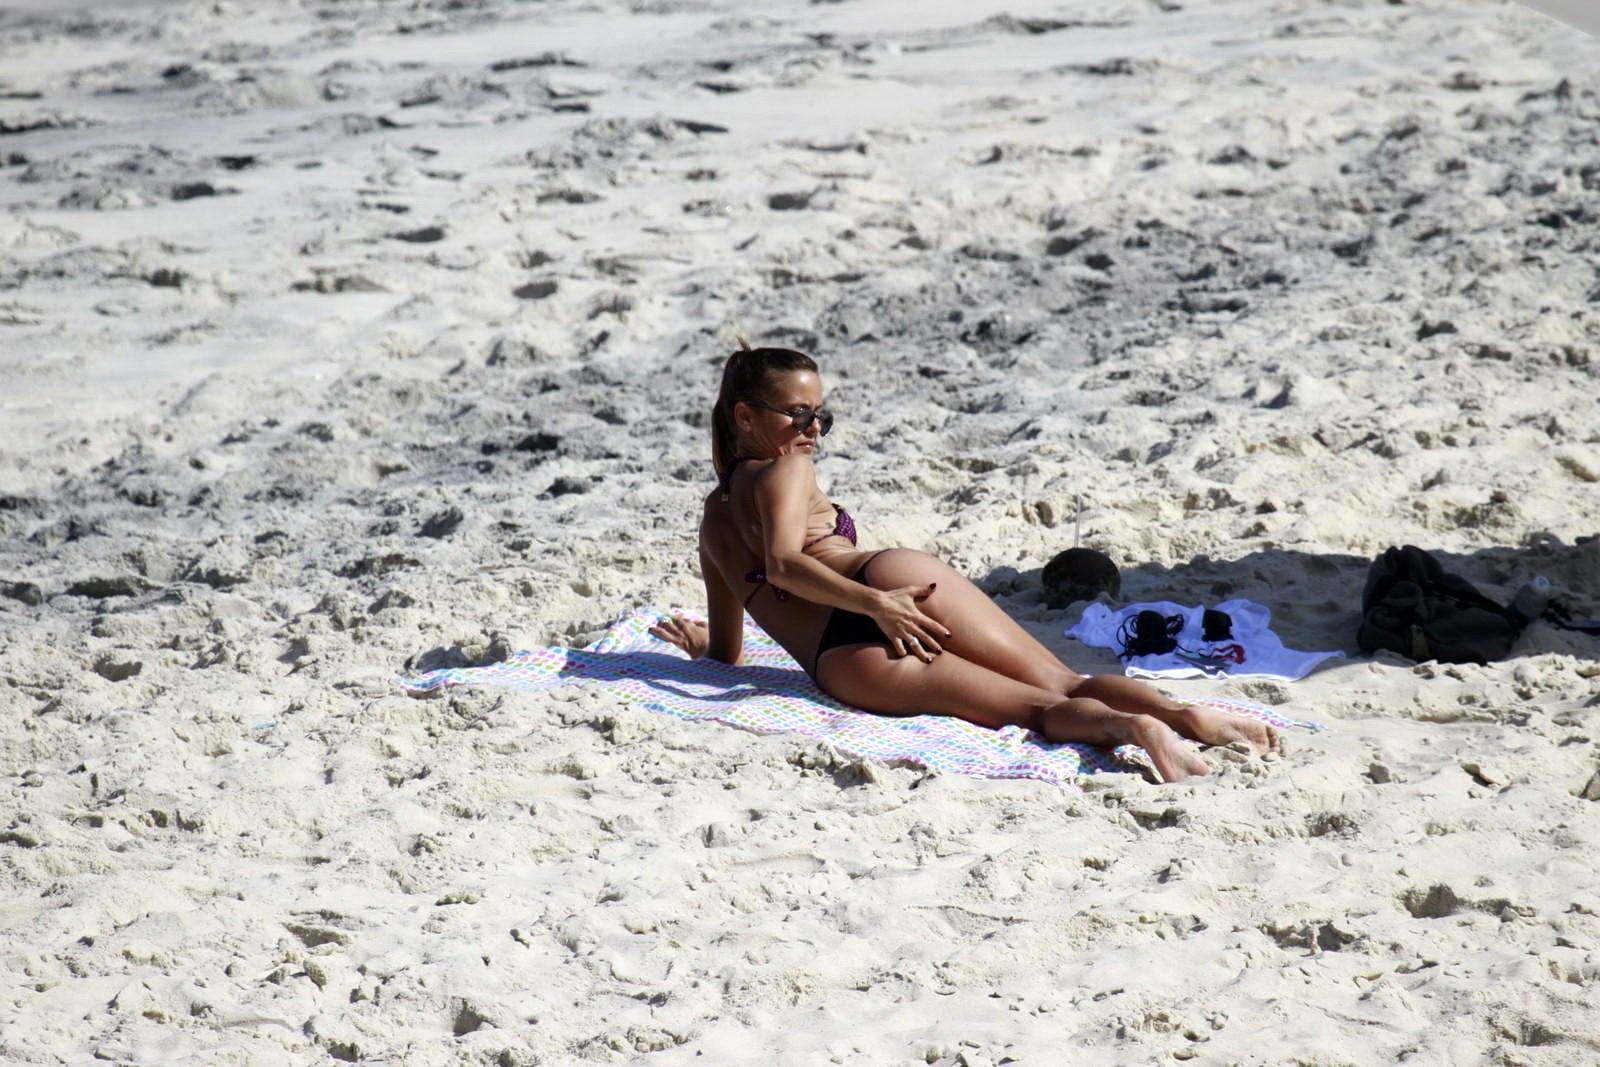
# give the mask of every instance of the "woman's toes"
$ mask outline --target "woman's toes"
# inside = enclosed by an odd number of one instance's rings
[[[1138,735],[1138,742],[1150,757],[1164,784],[1181,781],[1189,777],[1207,774],[1210,768],[1203,758],[1172,729],[1154,720],[1144,724]]]

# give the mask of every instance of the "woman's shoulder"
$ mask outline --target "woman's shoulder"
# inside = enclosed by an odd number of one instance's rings
[[[815,494],[820,492],[810,457],[801,452],[772,458],[741,458],[735,469],[727,471],[719,484],[710,491],[703,500],[703,514],[707,519],[725,516],[736,474],[740,481],[740,487],[758,492],[770,492],[775,489],[780,493],[799,491]]]
[[[790,453],[767,460],[761,460],[754,463],[754,478],[761,481],[773,481],[816,486],[815,470],[810,456],[804,453]]]

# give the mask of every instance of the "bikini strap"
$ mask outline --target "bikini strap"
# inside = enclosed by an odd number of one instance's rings
[[[729,498],[732,474],[739,464],[755,457],[735,456],[730,459],[727,469],[719,480],[719,488],[722,500],[726,502]]]

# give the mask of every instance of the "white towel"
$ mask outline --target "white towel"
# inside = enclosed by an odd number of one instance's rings
[[[1302,678],[1327,659],[1344,655],[1340,651],[1306,652],[1288,649],[1269,628],[1271,613],[1266,606],[1241,598],[1219,603],[1214,609],[1231,617],[1230,635],[1222,640],[1206,641],[1203,628],[1204,606],[1189,607],[1170,602],[1138,603],[1114,610],[1101,603],[1089,603],[1079,621],[1064,633],[1094,647],[1110,648],[1121,655],[1124,643],[1119,635],[1123,622],[1148,609],[1166,617],[1182,615],[1184,627],[1175,635],[1178,647],[1169,653],[1123,658],[1126,675],[1149,678],[1258,677],[1291,680]]]

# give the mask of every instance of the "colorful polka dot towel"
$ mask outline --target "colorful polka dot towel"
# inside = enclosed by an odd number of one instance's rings
[[[745,623],[745,665],[735,667],[711,659],[689,660],[681,651],[647,632],[668,613],[645,608],[619,621],[600,640],[582,649],[551,647],[518,653],[505,661],[483,667],[442,669],[402,680],[402,685],[417,695],[455,686],[491,686],[536,691],[578,684],[592,685],[654,711],[683,719],[718,722],[763,734],[792,733],[819,739],[850,756],[887,762],[902,762],[942,772],[984,778],[1033,778],[1066,787],[1083,775],[1151,766],[1143,749],[1129,745],[1110,750],[1079,744],[1053,744],[1016,725],[992,730],[940,715],[884,717],[843,705],[819,691],[788,653],[747,617]],[[1190,703],[1254,718],[1278,727],[1318,728],[1315,724],[1288,719],[1258,704],[1206,697]]]

